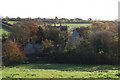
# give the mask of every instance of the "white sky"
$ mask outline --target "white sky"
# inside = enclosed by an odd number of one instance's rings
[[[35,18],[39,17],[44,18],[55,18],[56,15],[59,18],[63,17],[66,18],[76,18],[76,17],[84,19],[92,18],[94,19],[109,20],[113,20],[118,18],[118,4],[119,0],[0,0],[0,15],[2,15],[4,17],[8,16],[9,17],[18,17],[18,16],[22,18],[29,17]]]

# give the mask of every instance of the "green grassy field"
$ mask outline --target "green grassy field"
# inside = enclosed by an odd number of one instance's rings
[[[5,35],[9,35],[10,32],[6,29],[2,27],[5,27],[3,26],[1,27],[0,25],[0,37],[4,34]]]
[[[0,38],[3,34],[8,35],[9,35],[10,31],[8,26],[2,25],[0,25]],[[17,23],[17,21],[8,21],[9,24],[13,24]]]
[[[0,29],[0,38],[3,34],[8,35],[9,35],[9,32],[3,29]]]
[[[8,21],[9,24],[13,24],[17,23],[17,21]]]
[[[20,64],[22,65],[11,66],[3,68],[2,73],[2,77],[5,78],[109,78],[107,79],[114,78],[118,78],[120,77],[120,73],[118,73],[118,66],[104,65],[81,65],[65,64]]]

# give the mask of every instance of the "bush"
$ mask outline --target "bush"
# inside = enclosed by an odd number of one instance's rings
[[[44,51],[45,53],[49,53],[53,52],[54,44],[54,42],[50,40],[46,39],[46,40],[41,43],[43,43]]]
[[[13,32],[10,37],[12,39],[17,41],[15,42],[18,42],[22,44],[28,43],[29,42],[33,43],[36,42],[37,36],[38,35],[36,35],[38,31],[38,27],[37,23],[36,23],[32,21],[23,21],[25,22],[20,22],[16,24],[12,25],[15,27],[12,28]]]
[[[106,26],[103,22],[99,23],[98,23],[88,30],[89,31],[89,35],[87,32],[83,37],[84,37],[82,41],[81,40],[79,44],[77,40],[77,45],[74,49],[74,46],[67,46],[72,48],[67,48],[67,53],[63,53],[56,56],[55,55],[54,61],[64,63],[72,63],[76,64],[74,63],[85,64],[118,64],[118,58],[119,56],[117,48],[118,38],[117,34],[116,27],[112,25],[113,26]],[[81,28],[82,31],[79,31],[79,33],[83,33],[82,32],[84,28]],[[111,28],[112,27],[113,27],[114,31],[111,30]],[[109,28],[105,28],[107,27],[111,27]]]
[[[60,53],[63,52],[66,45],[66,43],[68,39],[68,34],[70,34],[66,31],[62,31],[59,29],[49,29],[45,31],[45,38],[48,40],[50,40],[54,42],[54,46],[55,50],[56,53]]]
[[[10,41],[6,41],[3,45],[3,57],[4,57],[3,61],[4,59],[3,63],[7,64],[11,63],[20,62],[26,59],[25,55],[22,50],[21,50],[19,45],[15,42],[8,40]]]

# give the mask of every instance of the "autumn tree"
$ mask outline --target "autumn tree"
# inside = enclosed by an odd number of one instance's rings
[[[24,44],[28,42],[35,42],[35,41],[37,37],[36,35],[38,30],[38,25],[35,23],[31,21],[22,21],[22,22],[15,24],[13,28],[13,34],[11,35],[12,39],[13,39],[18,42]]]
[[[21,46],[17,43],[10,40],[7,40],[3,45],[3,54],[4,60],[3,58],[3,63],[7,64],[11,63],[20,62],[26,60],[26,56],[25,55],[20,47]]]

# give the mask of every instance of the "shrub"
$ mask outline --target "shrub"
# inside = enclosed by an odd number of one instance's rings
[[[46,39],[46,40],[42,42],[42,44],[43,42],[44,52],[48,53],[52,52],[52,50],[54,46],[54,42],[50,40]]]
[[[6,60],[2,62],[5,62],[7,64],[11,63],[20,62],[26,59],[25,55],[22,50],[21,50],[19,45],[15,42],[8,40],[10,41],[6,41],[3,45],[3,55],[4,59],[3,60],[5,59]]]
[[[60,53],[64,51],[66,45],[66,41],[67,43],[69,33],[66,31],[62,31],[59,29],[48,29],[48,31],[47,29],[45,34],[46,36],[45,35],[46,39],[50,40],[54,42],[54,45],[56,53]]]
[[[111,21],[110,23],[108,22],[100,22],[96,24],[89,29],[85,28],[76,29],[82,34],[83,38],[83,40],[78,43],[79,40],[77,41],[77,45],[74,49],[74,46],[67,46],[72,48],[67,48],[67,53],[60,54],[55,57],[55,61],[57,62],[66,63],[72,63],[76,64],[74,63],[87,64],[116,64],[118,63],[118,59],[119,55],[117,51],[119,51],[116,49],[118,49],[117,47],[118,39],[116,27],[114,23],[113,22],[113,26]],[[110,26],[111,23],[112,26]],[[108,25],[106,25],[107,23]],[[89,32],[86,32],[87,31]]]
[[[17,43],[18,42],[22,44],[24,44],[28,42],[32,42],[30,43],[36,42],[37,35],[36,35],[38,31],[38,27],[37,23],[36,23],[33,21],[26,21],[22,22],[23,21],[20,22],[16,24],[15,23],[13,29],[12,27],[13,31],[13,35],[12,33],[11,37],[14,41],[15,39]]]

